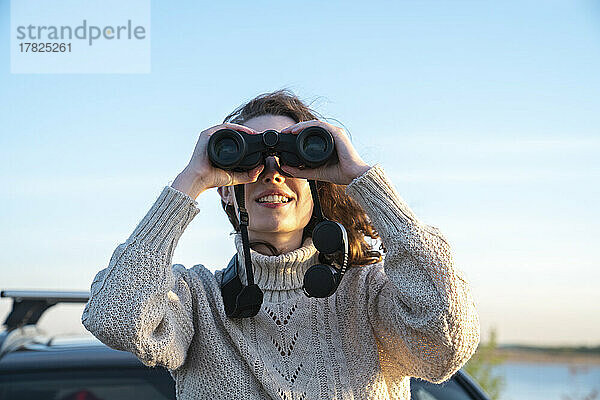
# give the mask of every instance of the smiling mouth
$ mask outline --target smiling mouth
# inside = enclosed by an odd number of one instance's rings
[[[288,196],[278,195],[266,195],[268,196],[263,196],[255,200],[259,203],[262,204],[286,204],[292,201],[292,198],[286,197]]]

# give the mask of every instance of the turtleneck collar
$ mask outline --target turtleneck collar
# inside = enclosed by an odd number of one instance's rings
[[[264,255],[252,249],[250,251],[255,283],[262,289],[265,295],[265,300],[270,301],[277,301],[293,297],[304,292],[302,290],[304,274],[307,269],[318,262],[318,253],[312,241],[312,237],[307,237],[304,241],[301,247],[292,251],[275,256]],[[235,234],[235,243],[240,264],[239,273],[241,279],[244,284],[247,282],[245,269],[243,248],[241,235],[239,232]]]

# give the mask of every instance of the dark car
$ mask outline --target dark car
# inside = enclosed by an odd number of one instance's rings
[[[111,349],[92,337],[70,338],[48,337],[41,334],[35,325],[45,310],[59,302],[87,302],[89,294],[85,292],[55,292],[1,291],[0,296],[13,298],[13,309],[4,323],[5,329],[0,335],[0,399],[31,400],[86,400],[99,399],[124,400],[141,399],[154,400],[175,399],[175,384],[168,370],[160,367],[153,368],[145,366],[131,353]],[[465,372],[459,371],[447,382],[437,385],[418,379],[411,379],[411,398],[418,400],[490,400],[487,396]]]

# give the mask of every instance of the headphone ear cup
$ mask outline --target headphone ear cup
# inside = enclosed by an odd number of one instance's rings
[[[312,237],[313,243],[318,251],[322,253],[330,254],[344,249],[344,234],[338,223],[329,220],[325,220],[318,223],[313,230]]]
[[[262,304],[263,298],[263,293],[256,283],[249,286],[244,286],[241,291],[238,295],[236,299],[236,316],[240,318],[244,318],[253,317],[257,315],[260,310]]]
[[[333,294],[337,288],[339,282],[338,273],[333,267],[323,264],[317,264],[310,267],[306,272],[304,276],[303,287],[305,294],[309,297],[324,298]]]

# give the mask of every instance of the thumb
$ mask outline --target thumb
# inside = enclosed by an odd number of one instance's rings
[[[260,174],[264,168],[264,165],[259,165],[253,169],[243,172],[234,172],[234,178],[235,184],[240,184],[251,183],[255,182]]]
[[[281,169],[295,178],[314,179],[318,180],[318,171],[315,169],[308,169],[310,168],[302,169],[298,168],[289,166],[285,165],[280,167]]]

